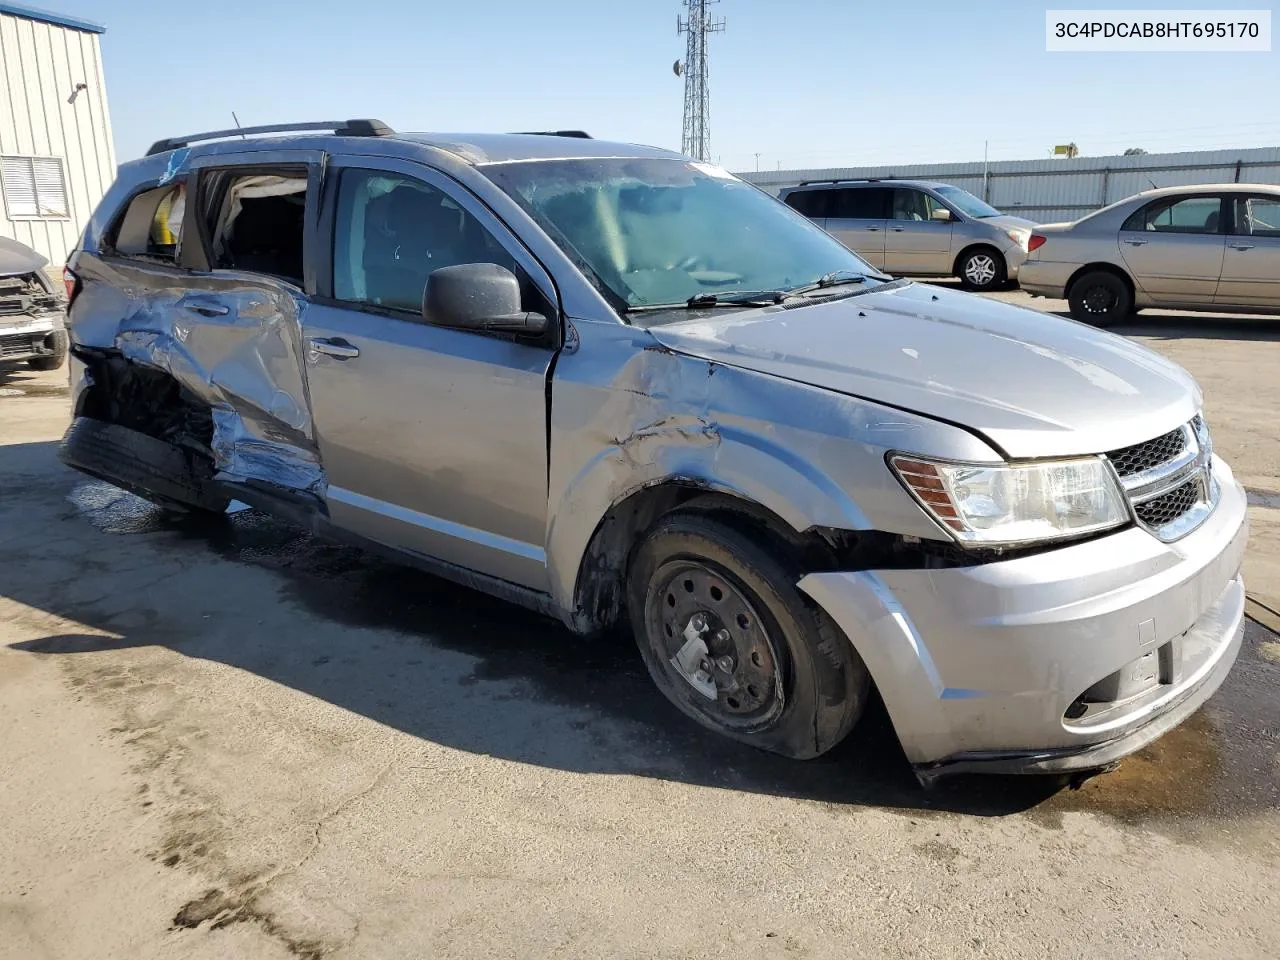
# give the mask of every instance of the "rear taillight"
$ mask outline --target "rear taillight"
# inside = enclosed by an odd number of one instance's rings
[[[1045,243],[1047,239],[1045,236],[1033,233],[1030,237],[1028,243],[1028,252],[1035,251]]]
[[[73,273],[69,267],[64,267],[64,273],[63,277],[65,290],[67,301],[67,308],[69,313],[73,301],[80,288],[80,283],[78,277]]]

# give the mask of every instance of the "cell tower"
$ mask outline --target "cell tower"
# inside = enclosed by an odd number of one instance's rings
[[[678,33],[687,34],[687,47],[684,63],[676,62],[675,71],[677,76],[684,74],[684,108],[681,152],[705,162],[710,159],[710,130],[709,123],[710,103],[708,82],[709,66],[706,35],[725,30],[725,19],[711,17],[708,8],[720,0],[682,0],[689,17],[677,17]]]

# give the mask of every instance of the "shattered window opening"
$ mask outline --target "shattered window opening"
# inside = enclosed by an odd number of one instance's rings
[[[307,179],[303,176],[289,176],[253,174],[233,177],[225,188],[212,234],[212,266],[216,269],[231,269],[267,274],[301,285],[303,281],[304,237]]]

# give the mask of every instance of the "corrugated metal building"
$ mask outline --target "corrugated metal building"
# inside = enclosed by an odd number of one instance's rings
[[[93,210],[114,179],[116,167],[108,110],[99,38],[105,28],[97,24],[0,0],[0,235],[26,243],[48,258],[57,274]]]
[[[988,165],[985,178],[983,162],[789,170],[738,174],[776,195],[781,188],[807,180],[907,177],[951,183],[987,200],[998,209],[1042,223],[1073,220],[1103,206],[1155,186],[1161,187],[1201,183],[1244,182],[1280,184],[1280,147],[1141,155],[995,162]]]

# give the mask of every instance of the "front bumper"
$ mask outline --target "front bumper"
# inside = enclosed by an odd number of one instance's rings
[[[62,315],[58,313],[48,314],[23,315],[0,318],[0,361],[19,361],[54,354],[53,333],[63,329]]]
[[[907,757],[923,779],[960,771],[1061,772],[1101,767],[1144,746],[1183,720],[1213,694],[1232,667],[1243,635],[1244,586],[1239,574],[1247,537],[1246,496],[1225,464],[1215,459],[1214,468],[1222,493],[1214,513],[1194,532],[1169,545],[1136,528],[1087,542],[1016,559],[964,568],[809,574],[798,585],[833,617],[856,647],[874,677]]]

